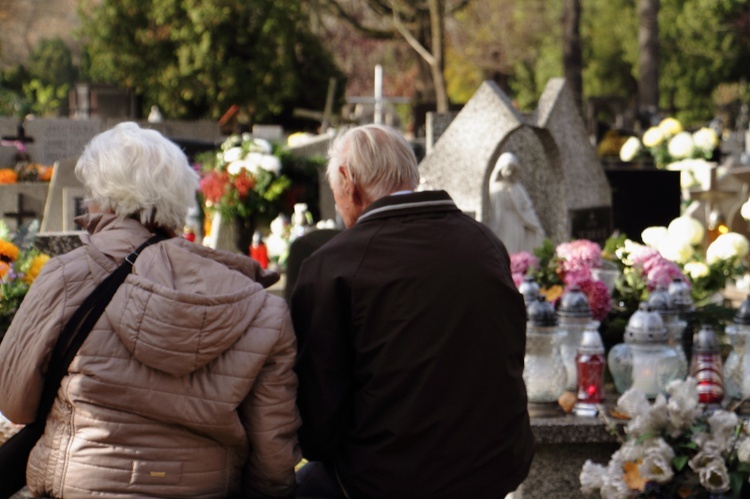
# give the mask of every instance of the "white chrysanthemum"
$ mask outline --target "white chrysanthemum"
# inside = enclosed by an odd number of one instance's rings
[[[746,220],[750,220],[750,199],[744,203],[741,207],[741,216]]]
[[[729,491],[730,485],[728,471],[724,462],[722,459],[716,459],[711,461],[704,467],[699,470],[699,477],[701,485],[708,491],[712,493],[719,493]]]
[[[708,264],[716,263],[721,260],[728,260],[736,257],[740,259],[746,257],[750,251],[750,242],[744,235],[733,232],[720,235],[709,247],[706,252],[706,257]]]
[[[681,264],[688,262],[695,255],[695,250],[688,239],[667,237],[662,240],[657,248],[660,254],[667,260]]]
[[[640,141],[637,137],[629,137],[622,146],[620,150],[619,154],[621,161],[626,162],[632,161],[642,150],[642,145]]]
[[[266,154],[261,158],[260,165],[261,168],[276,175],[279,175],[281,170],[281,162],[279,158],[274,155]]]
[[[683,159],[691,157],[695,148],[692,136],[689,132],[680,132],[669,140],[668,147],[668,151],[671,156],[676,159]]]
[[[653,248],[657,248],[662,240],[667,236],[667,228],[663,226],[651,226],[653,227],[648,227],[642,231],[641,238],[645,245]]]
[[[745,464],[750,464],[750,438],[745,437],[739,442],[737,450],[737,456],[740,462],[747,463]]]
[[[696,261],[692,261],[685,264],[683,270],[690,276],[692,280],[696,280],[701,278],[706,277],[710,274],[710,269],[705,263]]]
[[[259,152],[265,154],[272,154],[272,145],[268,140],[260,138],[254,138],[250,147],[250,151]]]
[[[704,127],[694,132],[692,137],[694,143],[697,148],[706,153],[710,153],[718,146],[719,140],[717,133],[712,128]]]
[[[678,134],[684,130],[681,124],[678,120],[674,118],[669,117],[664,119],[660,122],[658,126],[664,135],[668,137],[674,136]]]
[[[581,492],[585,495],[591,494],[601,489],[604,483],[604,480],[607,468],[602,465],[594,463],[590,460],[586,460],[579,476],[580,488]]]
[[[646,246],[628,239],[623,242],[623,246],[615,250],[616,256],[627,266],[632,266],[634,258],[643,253],[652,250]]]
[[[251,172],[254,171],[253,165],[244,160],[238,160],[230,163],[227,167],[227,172],[231,175],[238,175],[243,169]]]
[[[666,138],[662,130],[658,127],[650,127],[644,134],[642,140],[644,146],[649,147],[653,147],[657,146],[663,142]]]
[[[242,139],[239,135],[233,134],[228,137],[221,145],[220,150],[225,151],[237,146],[237,144],[241,143]]]
[[[241,147],[233,147],[223,152],[223,160],[227,163],[231,163],[238,160],[242,157],[243,151]]]
[[[647,481],[654,481],[658,483],[667,483],[673,478],[674,472],[670,463],[672,457],[668,458],[663,454],[655,452],[653,453],[648,453],[644,458],[638,468],[640,476]]]
[[[705,230],[702,224],[696,219],[688,215],[683,215],[672,220],[667,228],[668,236],[671,238],[675,238],[686,239],[690,244],[695,245],[701,244],[704,238]]]

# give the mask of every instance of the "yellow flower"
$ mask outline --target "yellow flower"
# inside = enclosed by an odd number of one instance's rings
[[[34,281],[39,274],[42,268],[49,260],[50,256],[45,254],[41,254],[34,257],[31,262],[29,269],[24,276],[23,279],[24,282],[29,285]]]
[[[563,293],[563,287],[559,285],[554,285],[548,288],[544,288],[540,289],[539,293],[546,298],[547,301],[552,302],[558,299]]]
[[[19,248],[11,242],[0,240],[0,258],[9,262],[15,261],[18,257],[19,253]]]
[[[684,271],[689,274],[692,279],[695,280],[703,277],[707,277],[710,273],[709,267],[704,263],[696,261],[692,261],[684,265]]]
[[[669,137],[676,135],[684,130],[680,122],[674,118],[668,117],[661,121],[658,126],[661,131],[665,135]]]
[[[665,139],[665,135],[662,130],[658,127],[651,127],[644,133],[642,141],[644,146],[649,147],[655,147],[662,143]]]

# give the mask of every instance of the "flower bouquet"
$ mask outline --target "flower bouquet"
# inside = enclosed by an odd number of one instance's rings
[[[269,221],[279,213],[282,196],[291,184],[291,180],[281,172],[282,162],[274,148],[268,141],[245,134],[231,136],[223,142],[218,151],[206,153],[197,157],[196,165],[201,174],[200,191],[204,200],[206,210],[211,213],[218,212],[227,219],[239,218],[243,219],[253,216],[263,216]]]
[[[606,284],[594,278],[593,271],[602,266],[602,249],[598,244],[588,240],[576,240],[562,243],[555,247],[549,238],[532,253],[526,252],[519,252],[510,255],[512,276],[518,287],[526,275],[532,275],[539,285],[541,293],[551,302],[555,303],[562,294],[566,286],[577,285],[587,297],[591,310],[593,319],[600,321],[607,317],[610,309],[610,294]]]
[[[624,429],[626,437],[619,450],[614,453],[606,466],[587,460],[583,466],[579,477],[582,494],[598,493],[604,499],[651,498],[734,498],[748,497],[750,470],[750,428],[735,413],[719,409],[713,411],[699,405],[696,379],[689,377],[685,380],[673,381],[667,388],[668,395],[659,394],[652,405],[638,389],[629,389],[617,400],[616,414],[629,419]]]
[[[36,278],[44,264],[48,261],[50,257],[33,248],[32,244],[36,233],[36,225],[24,230],[11,233],[4,222],[0,221],[0,341],[1,341],[31,284]]]

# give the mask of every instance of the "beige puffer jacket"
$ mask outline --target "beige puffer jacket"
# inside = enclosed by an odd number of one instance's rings
[[[27,482],[33,494],[57,497],[224,497],[237,494],[283,496],[294,492],[294,466],[300,459],[296,434],[300,423],[295,403],[297,380],[292,369],[297,349],[286,302],[267,293],[258,281],[267,278],[256,262],[244,256],[212,250],[176,237],[145,249],[70,366],[47,422],[45,434],[32,452],[27,469]],[[49,261],[33,285],[0,347],[0,411],[17,424],[34,420],[50,353],[63,325],[85,298],[132,250],[151,236],[135,219],[119,220],[111,215],[95,215],[87,219],[90,236],[84,236],[84,246]]]

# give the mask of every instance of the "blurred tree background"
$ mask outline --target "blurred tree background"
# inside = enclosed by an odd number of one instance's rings
[[[523,111],[532,111],[549,77],[567,76],[584,109],[589,98],[617,98],[629,103],[636,113],[644,107],[643,98],[654,99],[659,112],[672,115],[692,127],[721,114],[727,126],[735,126],[741,105],[748,99],[744,83],[750,71],[750,3],[745,0],[191,0],[61,0],[52,7],[42,0],[0,0],[0,115],[67,115],[67,94],[75,82],[110,83],[140,94],[144,111],[157,104],[166,118],[218,118],[234,103],[256,122],[304,126],[292,116],[295,108],[323,110],[330,78],[336,81],[335,109],[340,109],[346,96],[373,96],[373,67],[380,63],[384,68],[384,95],[411,98],[413,108],[445,110],[465,103],[485,79],[495,81]],[[54,8],[56,21],[66,27],[46,28],[42,23]],[[650,8],[655,15],[651,22],[644,13]]]

